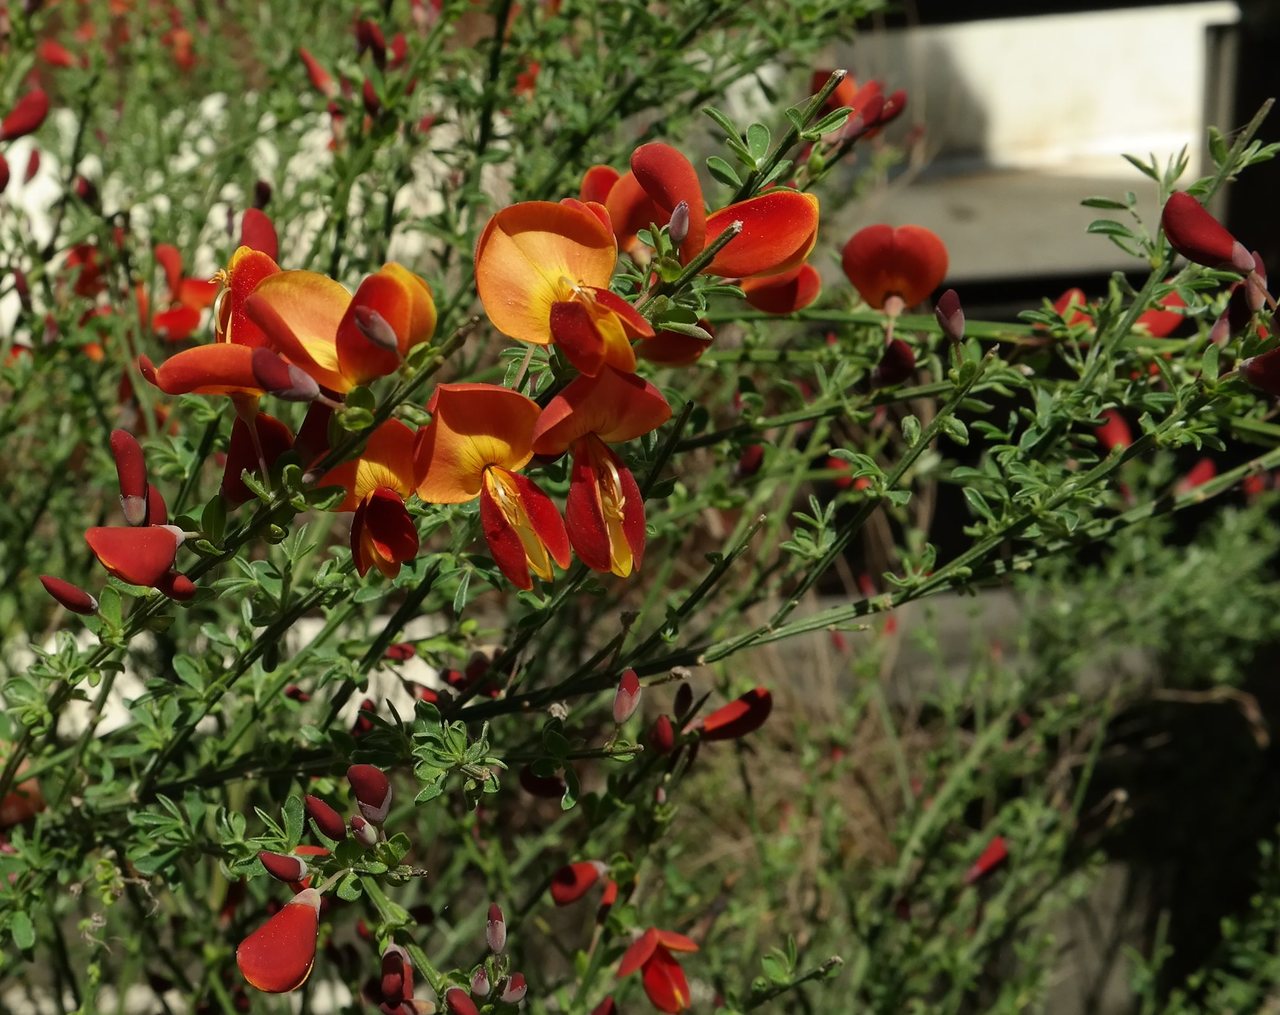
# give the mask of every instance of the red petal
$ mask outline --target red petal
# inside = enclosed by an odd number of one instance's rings
[[[575,379],[542,410],[534,430],[533,449],[536,454],[561,455],[576,439],[593,432],[605,443],[621,443],[650,432],[671,418],[670,407],[658,389],[635,374],[622,372],[606,366],[594,377],[583,376]]]
[[[1253,258],[1243,247],[1203,206],[1196,198],[1185,192],[1175,192],[1168,199],[1162,213],[1161,224],[1170,243],[1179,254],[1196,263],[1216,268],[1233,269],[1246,273],[1253,269]]]
[[[307,49],[299,47],[298,52],[303,62],[312,85],[318,92],[327,97],[332,98],[337,94],[337,88],[331,75],[321,66]]]
[[[480,501],[480,515],[483,533],[496,564],[505,577],[517,587],[526,590],[531,589],[533,584],[524,547],[517,532],[507,519],[505,514],[491,495],[489,482],[481,484]]]
[[[305,889],[292,899],[265,924],[241,943],[236,954],[237,963],[247,982],[259,990],[272,993],[283,993],[300,987],[309,976],[314,962],[318,931],[318,914],[321,898],[316,889]]]
[[[127,431],[119,429],[112,431],[109,441],[116,467],[121,497],[146,498],[147,476],[145,461],[142,449],[136,438]]]
[[[669,217],[646,193],[637,180],[634,172],[628,172],[619,178],[610,191],[605,204],[619,247],[633,255],[638,247],[637,232],[642,229],[648,229],[652,225],[665,225]]]
[[[182,278],[182,261],[180,253],[174,245],[161,243],[156,245],[154,249],[155,260],[162,268],[165,274],[168,294],[170,299],[176,299]]]
[[[589,376],[598,374],[605,361],[605,342],[595,325],[587,308],[580,303],[561,301],[552,304],[550,316],[550,329],[557,345],[564,353],[569,362],[582,373]]]
[[[242,473],[247,470],[260,476],[261,469],[248,427],[238,417],[233,425],[220,492],[230,505],[235,506],[250,500],[255,496],[243,482]],[[286,424],[265,413],[258,413],[255,418],[255,424],[268,468],[273,467],[280,457],[292,448],[293,437]]]
[[[170,342],[181,342],[187,340],[199,326],[201,318],[201,311],[185,306],[179,306],[157,313],[152,319],[152,329],[158,337]]]
[[[98,608],[98,602],[92,595],[75,585],[57,577],[45,575],[40,580],[48,594],[65,608],[78,614],[89,615],[96,613]]]
[[[252,349],[246,346],[220,343],[184,350],[171,357],[149,375],[144,367],[144,376],[164,392],[171,395],[192,393],[205,394],[231,394],[240,393],[258,395],[262,393],[252,369]]]
[[[742,286],[748,304],[757,309],[773,314],[787,314],[801,309],[813,303],[820,293],[821,281],[818,271],[808,264],[804,264],[778,275],[765,276],[744,280]]]
[[[610,193],[620,177],[619,172],[611,166],[605,165],[593,165],[586,170],[581,183],[579,194],[579,199],[584,202],[594,202],[605,204]]]
[[[10,113],[0,121],[0,140],[9,141],[33,132],[41,126],[49,110],[49,98],[43,89],[35,88],[22,96],[14,105]]]
[[[638,969],[648,961],[654,953],[658,945],[657,931],[653,928],[649,928],[625,952],[619,964],[616,974],[618,978],[623,978]]]
[[[274,261],[278,259],[278,240],[275,228],[270,218],[259,209],[249,208],[243,214],[240,244],[264,253]]]
[[[597,572],[608,573],[612,570],[609,533],[604,517],[597,485],[597,479],[589,455],[575,455],[572,466],[570,486],[566,500],[565,521],[574,552],[586,566]]]
[[[600,878],[603,872],[603,863],[586,861],[563,866],[552,875],[550,890],[555,905],[560,906],[568,905],[582,898]]]
[[[702,739],[709,741],[736,739],[751,733],[764,724],[772,709],[771,693],[763,687],[758,687],[711,714],[700,723]]]
[[[377,554],[373,562],[389,579],[397,575],[402,564],[416,557],[419,549],[419,537],[412,518],[399,494],[385,487],[378,487],[361,505],[363,512],[363,530]]]
[[[112,574],[131,584],[153,586],[165,578],[173,564],[178,549],[182,541],[179,531],[170,526],[147,526],[143,527],[96,527],[88,529],[85,534],[86,541],[105,568]]]
[[[653,327],[643,315],[630,303],[610,290],[597,287],[586,287],[591,290],[597,303],[617,316],[621,322],[624,330],[630,338],[651,338],[654,334]]]
[[[531,480],[521,474],[512,474],[519,493],[522,504],[533,529],[552,559],[562,568],[567,568],[571,557],[570,545],[564,522],[552,499]]]
[[[680,249],[681,261],[686,263],[703,250],[708,228],[704,202],[696,171],[689,159],[672,146],[653,141],[634,150],[631,160],[631,168],[638,183],[648,196],[664,213],[663,224],[669,219],[671,213],[680,202],[686,202],[689,210],[689,224],[687,236]]]
[[[690,995],[687,981],[681,965],[660,945],[643,969],[643,986],[649,999],[659,1011],[673,1015],[685,1011],[689,1005]]]
[[[964,876],[964,884],[972,884],[988,875],[1007,860],[1008,852],[1005,840],[1000,836],[996,836],[988,844],[978,859],[966,872]]]
[[[716,212],[707,219],[705,244],[709,245],[735,221],[743,222],[743,231],[719,252],[705,271],[716,275],[742,278],[762,274],[777,274],[796,266],[805,260],[814,246],[818,224],[818,199],[812,195],[786,190],[774,190]]]

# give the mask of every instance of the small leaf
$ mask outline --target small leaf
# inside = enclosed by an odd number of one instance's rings
[[[16,912],[11,922],[10,929],[15,944],[19,949],[24,951],[33,947],[36,940],[35,928],[29,916],[24,912]]]

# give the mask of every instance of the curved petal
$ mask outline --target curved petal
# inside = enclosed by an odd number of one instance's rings
[[[160,338],[169,342],[183,342],[199,327],[201,315],[199,310],[181,304],[170,309],[156,313],[152,319],[152,331]]]
[[[152,525],[140,527],[125,526],[93,527],[86,531],[85,538],[92,551],[108,572],[124,581],[134,585],[153,586],[162,580],[172,567],[178,549],[182,542],[181,530],[165,525]]]
[[[242,473],[247,470],[254,474],[260,472],[260,465],[250,432],[244,421],[237,417],[233,425],[220,491],[224,499],[233,506],[245,503],[255,496],[243,482]],[[258,413],[255,418],[255,426],[267,465],[271,467],[286,452],[292,448],[293,435],[284,423],[265,413]]]
[[[243,213],[240,244],[263,253],[273,260],[278,259],[278,240],[275,228],[269,216],[257,208],[249,208]]]
[[[821,279],[816,269],[806,263],[778,275],[760,276],[744,280],[742,286],[747,303],[753,307],[768,313],[787,314],[808,306],[818,297],[821,287]]]
[[[566,519],[572,545],[582,562],[594,570],[625,578],[640,566],[643,557],[645,538],[645,517],[643,499],[632,474],[619,457],[592,434],[574,444],[570,488],[566,504]]]
[[[182,261],[180,252],[171,244],[162,243],[156,245],[154,249],[154,256],[156,261],[161,267],[165,274],[167,289],[170,300],[177,298],[182,276]]]
[[[636,258],[640,245],[636,235],[639,230],[667,224],[669,213],[663,211],[644,190],[633,172],[629,171],[620,177],[610,191],[605,204],[618,245],[629,254]]]
[[[594,202],[605,204],[610,193],[620,177],[619,171],[610,165],[596,164],[587,169],[582,179],[579,192],[579,199],[584,202]]]
[[[692,365],[713,345],[713,338],[704,339],[681,332],[663,330],[657,332],[652,338],[640,343],[636,351],[639,357],[654,363],[671,367]],[[699,326],[710,334],[710,326],[705,322],[699,322]]]
[[[495,466],[485,471],[481,495],[481,520],[483,532],[500,570],[517,587],[527,590],[532,587],[531,572],[546,582],[552,579],[551,561],[565,568],[569,561],[569,543],[562,519],[547,495],[525,477]]]
[[[338,366],[342,375],[360,385],[394,372],[400,365],[403,352],[407,350],[413,313],[412,294],[402,279],[381,271],[364,279],[351,299],[337,328],[336,343]],[[356,312],[362,309],[373,311],[390,327],[395,337],[395,348],[385,348],[366,337],[357,323]]]
[[[688,231],[680,249],[680,260],[686,263],[703,250],[707,231],[707,217],[702,192],[695,168],[688,158],[672,146],[659,142],[652,142],[641,146],[633,152],[630,163],[637,182],[653,202],[664,211],[667,219],[678,204],[683,201],[687,204],[689,212]]]
[[[555,455],[563,453],[574,441],[588,433],[593,433],[606,443],[618,443],[634,439],[657,428],[670,418],[672,410],[658,389],[638,376],[604,366],[596,377],[582,376],[569,383],[541,412],[533,433],[533,449],[536,454]]]
[[[771,693],[763,687],[757,687],[707,716],[700,724],[702,739],[709,741],[736,739],[751,733],[764,724],[772,709]]]
[[[393,578],[399,573],[402,563],[415,558],[419,549],[419,539],[416,527],[400,495],[392,489],[379,487],[360,503],[353,520],[351,534],[351,548],[358,573],[363,577],[372,565],[388,578]]]
[[[252,349],[246,346],[219,343],[184,350],[169,358],[156,369],[144,357],[138,362],[145,378],[167,394],[243,394],[262,395],[262,389],[255,378],[252,366]]]
[[[266,254],[242,245],[233,253],[224,275],[225,286],[215,310],[215,328],[219,341],[252,347],[265,346],[267,342],[266,336],[245,314],[245,302],[264,278],[281,272],[275,260]]]
[[[607,286],[616,262],[616,244],[602,222],[592,211],[554,202],[523,202],[501,210],[491,218],[478,240],[475,255],[476,287],[485,311],[496,328],[514,339],[544,345],[551,341],[549,317],[552,302],[568,297],[572,285]]]
[[[653,955],[658,945],[658,931],[653,928],[648,928],[625,952],[619,964],[616,975],[620,980],[643,966]]]
[[[485,468],[495,465],[513,471],[523,467],[532,456],[532,432],[540,410],[536,402],[509,388],[486,384],[443,384],[437,386],[428,407],[433,414],[432,420],[418,435],[414,456],[418,496],[428,503],[461,503],[475,498],[480,492]]]
[[[378,273],[402,281],[407,291],[410,302],[410,316],[408,333],[401,351],[406,354],[413,346],[429,340],[434,334],[438,317],[432,290],[427,281],[396,262],[387,262]]]
[[[656,1008],[667,1015],[677,1015],[689,1008],[690,996],[688,984],[683,969],[665,948],[659,946],[650,961],[646,963],[643,972],[643,984],[646,995]]]
[[[779,273],[804,262],[815,245],[819,218],[819,202],[814,195],[778,189],[730,206],[711,215],[706,222],[706,245],[710,244],[735,221],[743,222],[742,234],[728,242],[704,271],[721,276],[744,278],[754,275]]]
[[[242,942],[236,952],[237,964],[248,983],[259,990],[271,993],[281,993],[293,990],[302,985],[309,976],[314,962],[318,932],[318,919],[321,897],[316,889],[308,888],[297,894],[261,927]]]
[[[323,275],[308,271],[284,271],[265,277],[245,302],[247,316],[266,334],[270,346],[312,377],[319,385],[344,394],[355,384],[342,373],[339,364],[336,341],[339,326],[351,301],[351,294],[339,283]]]

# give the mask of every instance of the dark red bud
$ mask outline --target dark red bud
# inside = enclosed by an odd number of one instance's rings
[[[262,850],[259,854],[259,859],[263,867],[270,875],[278,880],[288,883],[299,882],[308,876],[309,869],[306,863],[298,857],[280,854]]]
[[[131,525],[143,525],[147,520],[147,478],[145,460],[142,448],[136,438],[126,430],[118,429],[111,432],[109,441],[117,472],[121,503],[126,521]]]
[[[370,117],[377,117],[382,108],[380,99],[370,79],[366,78],[362,85],[361,94],[362,100],[365,110]]]
[[[668,754],[674,749],[675,741],[675,735],[671,720],[666,714],[661,714],[655,721],[649,732],[649,742],[655,751],[661,754]]]
[[[197,591],[197,586],[186,575],[171,572],[155,585],[156,589],[166,596],[176,601],[185,602],[193,598]]]
[[[353,313],[355,323],[358,330],[370,342],[383,350],[399,353],[399,342],[394,330],[384,317],[375,310],[365,306],[357,306]]]
[[[390,944],[382,955],[380,988],[383,1001],[390,1005],[398,1005],[412,997],[414,985],[412,967],[408,953],[405,949],[395,944]]]
[[[347,772],[347,776],[363,817],[374,825],[381,825],[385,822],[392,800],[392,789],[386,774],[373,765],[359,764],[350,766]]]
[[[1239,365],[1239,374],[1252,386],[1274,397],[1280,397],[1280,347],[1245,360]]]
[[[905,382],[913,375],[915,367],[915,356],[910,346],[900,339],[894,338],[887,344],[882,358],[874,373],[873,382],[875,386],[892,386]]]
[[[24,184],[28,183],[35,177],[39,170],[41,162],[41,155],[39,149],[33,148],[28,158],[27,164],[24,173],[23,180]]]
[[[970,885],[975,883],[988,875],[1005,862],[1008,856],[1007,844],[1002,836],[996,836],[988,844],[978,859],[966,872],[964,876],[964,883]]]
[[[98,607],[98,601],[86,591],[71,583],[57,577],[45,575],[39,579],[49,595],[65,608],[77,614],[88,615],[96,614]]]
[[[536,774],[530,766],[526,766],[520,770],[519,781],[522,788],[533,796],[550,799],[559,799],[563,797],[567,787],[565,781],[557,775],[549,776],[541,776]]]
[[[23,95],[14,105],[10,113],[0,121],[0,140],[9,141],[30,134],[40,127],[49,112],[49,98],[43,89],[35,88]]]
[[[764,455],[764,447],[761,443],[749,446],[743,451],[735,468],[735,477],[739,479],[749,478],[757,474],[762,466]]]
[[[1170,243],[1177,252],[1189,260],[1212,268],[1231,269],[1247,274],[1254,269],[1253,257],[1203,206],[1195,197],[1185,192],[1174,192],[1167,201],[1162,213],[1161,224]]]
[[[965,316],[958,295],[954,289],[947,289],[939,299],[935,309],[935,316],[944,334],[954,342],[959,342],[964,338]]]
[[[316,830],[322,835],[332,840],[341,841],[347,836],[347,826],[337,811],[320,798],[313,795],[307,795],[304,799],[305,811],[311,819]]]
[[[255,183],[254,188],[254,207],[259,210],[264,209],[271,199],[273,192],[271,184],[267,181],[259,178]]]
[[[479,1015],[479,1010],[476,1005],[464,990],[458,987],[451,987],[445,992],[444,999],[447,1012],[451,1015]]]

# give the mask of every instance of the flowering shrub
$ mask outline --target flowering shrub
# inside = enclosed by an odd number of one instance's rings
[[[972,321],[947,281],[947,245],[929,224],[848,228],[840,216],[849,176],[883,172],[908,95],[812,65],[872,4],[739,5],[707,0],[599,5],[421,0],[333,9],[280,4],[85,4],[10,5],[0,75],[0,435],[6,455],[0,618],[7,642],[0,741],[0,930],[11,944],[0,963],[37,1002],[105,1010],[136,988],[173,1011],[285,1010],[299,991],[313,1010],[451,1013],[1001,1008],[1042,996],[1057,956],[1049,919],[1083,891],[1109,827],[1102,754],[1109,721],[1141,696],[1138,681],[1081,695],[1080,670],[1103,639],[1166,652],[1164,684],[1178,693],[1233,692],[1256,645],[1280,632],[1266,512],[1279,455],[1268,413],[1280,381],[1265,266],[1204,207],[1232,176],[1275,153],[1247,128],[1230,144],[1213,134],[1214,174],[1188,183],[1185,163],[1142,165],[1148,192],[1088,202],[1119,215],[1093,223],[1146,273],[1027,312],[1020,323]],[[1034,650],[1023,666],[986,640],[914,704],[892,699],[899,607],[1003,583],[1027,605],[1008,642]],[[1203,976],[1240,1005],[1267,989],[1252,943],[1277,923],[1266,896]],[[1184,1004],[1153,952],[1134,974],[1147,996]],[[1184,553],[1166,538],[1175,518],[1217,504]]]

